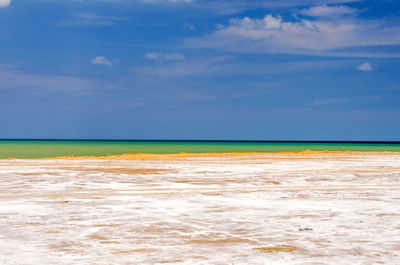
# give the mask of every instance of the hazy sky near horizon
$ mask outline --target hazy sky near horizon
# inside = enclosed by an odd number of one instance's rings
[[[382,0],[228,0],[10,0],[0,0],[0,138],[203,139],[282,140],[400,140],[400,1]]]

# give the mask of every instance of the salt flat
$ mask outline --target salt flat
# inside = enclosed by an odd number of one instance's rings
[[[400,264],[400,153],[311,153],[305,152],[296,154],[267,154],[203,155],[86,158],[38,160],[0,160],[0,178],[2,190],[0,197],[0,264],[253,264]]]

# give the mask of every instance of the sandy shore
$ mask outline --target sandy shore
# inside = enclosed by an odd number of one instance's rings
[[[0,197],[0,264],[258,264],[400,264],[400,153],[324,152],[307,151],[298,153],[256,154],[249,153],[223,154],[127,155],[100,157],[74,157],[50,159],[24,160],[20,159],[0,160],[0,178],[2,190]]]

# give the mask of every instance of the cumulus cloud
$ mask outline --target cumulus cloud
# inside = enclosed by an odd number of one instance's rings
[[[151,52],[153,53],[146,53],[145,56],[147,59],[154,60],[165,60],[178,61],[186,59],[186,58],[183,54],[177,53],[169,53],[165,54],[156,52]]]
[[[400,26],[398,22],[392,21],[367,20],[351,19],[329,20],[312,20],[299,19],[296,21],[285,21],[279,16],[275,16],[268,14],[262,18],[255,18],[245,17],[241,19],[230,19],[228,25],[202,37],[196,37],[187,39],[187,43],[193,47],[210,48],[219,48],[236,51],[247,52],[275,53],[308,54],[326,56],[366,56],[389,57],[394,54],[384,54],[375,52],[357,51],[346,52],[346,49],[357,47],[364,47],[390,45],[400,45]]]
[[[308,9],[304,9],[300,11],[300,14],[308,16],[317,17],[326,17],[339,16],[352,14],[356,12],[357,11],[356,9],[345,6],[333,6],[324,5],[320,6],[315,6]]]
[[[247,29],[281,29],[282,18],[280,16],[276,17],[273,16],[269,14],[270,15],[266,15],[263,19],[252,19],[248,17],[244,17],[243,19],[231,19],[230,22],[231,25]]]
[[[276,18],[271,15],[266,15],[263,20],[265,28],[268,29],[280,29],[281,27],[282,18],[280,17],[278,17]]]
[[[11,3],[11,0],[0,0],[0,8],[8,7]]]
[[[356,68],[360,71],[372,71],[373,69],[373,68],[369,62],[366,62],[361,64]]]
[[[93,60],[89,61],[93,64],[102,65],[111,66],[113,63],[104,56],[99,56],[95,57]]]

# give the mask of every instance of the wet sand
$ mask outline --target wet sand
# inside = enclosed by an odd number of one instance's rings
[[[127,155],[102,157],[75,157],[51,159],[24,160],[20,159],[0,160],[0,178],[2,190],[0,197],[0,264],[377,264],[400,264],[400,153],[324,152],[309,152],[297,153],[255,154],[246,153],[226,154]]]

